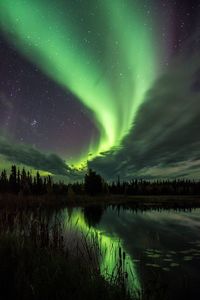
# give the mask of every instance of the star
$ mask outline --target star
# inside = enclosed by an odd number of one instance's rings
[[[38,121],[35,119],[30,123],[31,127],[36,127],[38,125]]]

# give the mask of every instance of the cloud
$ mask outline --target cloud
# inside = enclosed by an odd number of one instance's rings
[[[47,154],[43,153],[36,149],[26,145],[22,144],[16,144],[6,141],[4,137],[3,139],[1,136],[0,141],[0,154],[4,156],[8,161],[15,163],[21,164],[32,167],[33,168],[37,170],[41,170],[52,173],[52,174],[57,175],[63,175],[70,176],[75,175],[75,171],[72,170],[65,162],[65,161],[55,154]]]
[[[122,143],[121,149],[108,152],[90,162],[90,166],[98,171],[107,178],[115,178],[119,174],[122,178],[143,177],[148,178],[186,176],[193,177],[200,176],[200,93],[200,59],[199,55],[200,49],[200,38],[197,34],[194,38],[189,41],[181,53],[173,62],[166,73],[161,76],[147,94],[145,100],[138,113],[130,133]]]

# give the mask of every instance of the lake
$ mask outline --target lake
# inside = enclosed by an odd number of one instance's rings
[[[101,244],[102,250],[101,268],[104,275],[114,273],[117,265],[121,265],[128,274],[129,279],[127,284],[134,290],[141,291],[144,286],[147,294],[149,289],[159,299],[200,299],[200,209],[179,211],[169,210],[154,210],[138,211],[116,207],[103,208],[99,206],[93,206],[84,208],[64,209],[60,214],[65,225],[66,235],[66,240],[73,245],[78,236],[72,233],[73,231],[84,233],[89,240],[91,235],[96,235]]]
[[[15,233],[20,236],[26,241],[31,240],[37,248],[44,247],[52,248],[51,244],[61,249],[66,248],[68,254],[78,256],[88,268],[98,269],[104,277],[111,282],[117,278],[123,283],[132,294],[150,294],[145,299],[200,299],[200,209],[170,210],[153,210],[147,209],[143,211],[121,206],[97,206],[92,206],[72,208],[71,207],[59,210],[38,209],[34,210],[16,210],[12,211],[0,210],[0,231],[6,233]]]

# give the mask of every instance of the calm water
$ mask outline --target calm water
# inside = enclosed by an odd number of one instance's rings
[[[119,250],[126,253],[126,262],[128,270],[133,279],[130,283],[134,289],[140,289],[144,286],[151,289],[155,294],[160,293],[159,299],[191,299],[200,299],[200,209],[196,209],[191,211],[156,211],[136,212],[129,210],[114,208],[103,209],[99,207],[92,207],[83,209],[79,208],[68,211],[67,208],[61,213],[66,226],[68,234],[74,230],[74,226],[79,231],[86,233],[90,232],[95,233],[100,237],[103,249],[106,249],[102,257],[102,273],[107,267],[107,271],[112,272],[118,258],[118,254]]]

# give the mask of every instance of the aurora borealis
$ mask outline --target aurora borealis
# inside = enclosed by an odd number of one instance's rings
[[[74,24],[72,18],[76,17],[74,12],[70,17],[67,13],[66,18],[60,15],[60,11],[55,11],[55,3],[47,1],[31,1],[31,5],[27,5],[24,1],[16,1],[2,2],[1,7],[3,22],[6,31],[13,34],[11,38],[19,49],[23,53],[43,71],[59,84],[67,88],[92,111],[97,126],[100,132],[99,143],[95,146],[95,141],[91,141],[91,151],[93,156],[107,150],[114,146],[118,146],[123,137],[129,132],[138,107],[142,102],[144,95],[154,79],[156,66],[155,53],[153,38],[149,34],[145,25],[145,20],[141,13],[137,11],[137,7],[132,9],[132,13],[129,13],[129,7],[122,1],[117,1],[112,3],[104,2],[100,5],[98,15],[111,29],[108,33],[108,43],[103,50],[101,38],[97,36],[98,25],[94,24],[94,29],[87,41],[82,39],[76,28],[82,24]],[[104,56],[99,62],[94,51],[94,45]],[[48,5],[48,17],[43,18]],[[57,7],[62,11],[62,3],[60,2]],[[118,20],[120,20],[121,27],[116,26]],[[109,10],[110,12],[108,20],[106,14]],[[107,70],[107,64],[112,67]],[[145,58],[148,51],[148,60]]]
[[[187,50],[187,42],[198,29],[197,23],[199,6],[198,1],[187,2],[167,1],[144,1],[122,0],[110,1],[90,0],[86,1],[42,0],[11,0],[0,2],[0,24],[2,39],[2,49],[0,55],[4,69],[1,75],[1,144],[0,151],[3,161],[14,161],[23,165],[24,162],[16,152],[25,151],[29,155],[39,155],[30,148],[35,148],[46,156],[52,153],[64,160],[67,166],[73,164],[77,167],[89,160],[91,164],[107,177],[113,177],[106,169],[113,170],[115,175],[122,172],[126,178],[136,171],[147,173],[143,165],[140,170],[135,167],[140,160],[146,159],[145,148],[148,142],[150,152],[155,147],[149,144],[158,141],[159,136],[151,136],[150,130],[152,125],[158,129],[162,127],[161,113],[155,111],[159,107],[171,118],[172,114],[168,111],[169,105],[161,100],[155,108],[155,101],[148,92],[156,89],[160,78],[173,74],[174,66],[185,65],[184,54]],[[187,100],[177,102],[179,97],[175,96],[175,106],[182,108]],[[6,156],[7,148],[14,144],[15,153]],[[146,103],[155,113],[148,111],[141,120],[141,112],[145,111]],[[177,69],[174,81],[179,80],[181,72]],[[152,114],[152,122],[146,126],[145,121]],[[28,158],[25,163],[34,168],[38,168],[33,161],[29,165]],[[51,168],[41,166],[42,171],[51,172]],[[169,90],[169,95],[173,95],[173,87],[166,85]],[[54,167],[51,173],[62,175],[66,172],[54,172]],[[159,163],[154,161],[153,167],[160,168]],[[144,141],[145,131],[150,134]],[[182,58],[183,65],[176,63]],[[135,134],[139,126],[140,135]],[[188,109],[193,110],[196,103]],[[175,148],[172,153],[178,153]],[[179,164],[182,158],[177,158]],[[158,93],[154,92],[157,100]],[[128,170],[133,164],[132,171]],[[137,156],[137,163],[133,160]],[[174,118],[178,117],[178,111]]]

